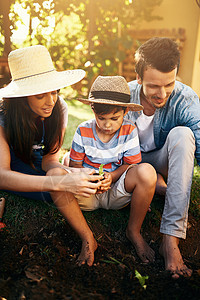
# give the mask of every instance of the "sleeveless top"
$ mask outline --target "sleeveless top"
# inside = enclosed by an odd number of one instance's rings
[[[42,135],[36,135],[34,143],[32,149],[33,147],[33,151],[42,150],[43,146],[44,137],[45,133],[45,128],[44,121],[41,121],[40,117],[36,118],[36,125],[39,130],[37,131],[42,133],[40,134]],[[68,117],[68,107],[66,102],[59,96],[59,100],[60,100],[64,115],[64,121],[63,128],[65,128],[67,127]],[[0,111],[0,126],[5,127],[5,118],[4,113]]]

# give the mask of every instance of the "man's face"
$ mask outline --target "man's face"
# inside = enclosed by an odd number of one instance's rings
[[[159,108],[163,107],[166,103],[174,88],[177,71],[177,68],[167,73],[164,73],[150,67],[148,67],[144,72],[143,77],[143,81],[137,74],[137,82],[142,85],[142,91],[147,101],[155,108]]]

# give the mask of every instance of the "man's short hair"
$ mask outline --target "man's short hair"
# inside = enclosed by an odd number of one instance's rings
[[[170,72],[177,67],[178,72],[180,61],[180,53],[177,45],[174,41],[169,38],[163,37],[155,37],[150,39],[140,46],[137,50],[135,54],[135,70],[142,80],[143,76],[145,70],[149,67],[156,69],[161,72],[165,73]]]

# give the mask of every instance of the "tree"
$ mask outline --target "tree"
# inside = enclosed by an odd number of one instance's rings
[[[161,0],[115,0],[114,2],[110,0],[10,0],[11,4],[10,9],[13,13],[12,20],[19,18],[13,8],[13,4],[17,2],[27,11],[30,17],[29,28],[29,33],[25,42],[24,46],[40,43],[47,46],[57,67],[61,69],[65,68],[85,68],[87,72],[87,78],[90,80],[95,76],[102,73],[106,75],[118,73],[118,63],[124,60],[126,51],[135,42],[129,33],[130,27],[137,28],[142,20],[150,21],[154,19],[159,19],[158,16],[153,15],[153,9],[163,1]],[[33,20],[37,18],[38,22],[38,26],[33,29]],[[12,24],[12,30],[14,30],[15,21]],[[54,25],[49,26],[53,21]]]
[[[162,0],[115,0],[115,2],[108,0],[84,0],[86,1],[74,0],[67,1],[59,0],[54,0],[54,12],[61,12],[66,15],[69,15],[72,11],[79,16],[81,24],[83,24],[81,34],[85,36],[84,48],[86,53],[83,57],[82,62],[86,67],[88,71],[88,77],[90,78],[99,73],[108,74],[113,74],[118,72],[118,63],[124,60],[125,56],[126,50],[130,48],[134,42],[132,38],[129,34],[130,27],[136,27],[143,20],[150,21],[154,19],[160,19],[160,16],[153,16],[153,11],[156,6],[161,4]]]
[[[0,4],[0,26],[2,30],[1,31],[4,37],[5,42],[4,43],[4,47],[3,47],[3,43],[1,43],[1,48],[3,48],[3,52],[3,56],[7,56],[8,54],[11,50],[11,32],[10,28],[11,24],[9,17],[10,7],[10,0],[6,0],[8,1],[1,1]]]

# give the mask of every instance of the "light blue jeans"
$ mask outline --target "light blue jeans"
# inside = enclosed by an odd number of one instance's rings
[[[195,139],[192,131],[187,127],[183,127],[176,127],[171,130],[168,135],[165,144],[161,149],[152,151],[147,153],[142,152],[142,162],[147,162],[153,165],[157,172],[166,177],[167,177],[167,186],[164,209],[162,217],[160,231],[161,233],[181,238],[186,238],[186,234],[190,196],[191,187],[194,167]]]

